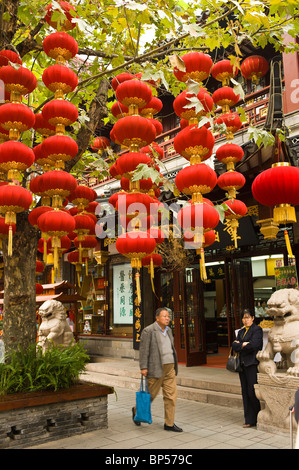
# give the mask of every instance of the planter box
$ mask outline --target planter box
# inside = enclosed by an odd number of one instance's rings
[[[107,409],[107,395],[115,392],[112,387],[86,383],[75,385],[67,389],[56,391],[44,391],[25,393],[19,393],[0,396],[0,448],[24,448],[49,441],[108,427]]]

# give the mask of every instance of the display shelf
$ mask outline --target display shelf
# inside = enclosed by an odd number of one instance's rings
[[[228,333],[227,320],[223,318],[217,318],[217,331],[218,345],[221,346],[227,346],[228,344]]]

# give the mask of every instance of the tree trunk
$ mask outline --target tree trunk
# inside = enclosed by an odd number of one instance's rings
[[[7,242],[3,242],[4,280],[4,300],[3,323],[3,337],[5,348],[5,352],[9,354],[20,347],[23,351],[30,345],[36,342],[37,333],[36,322],[36,291],[35,286],[37,243],[37,231],[28,221],[28,212],[18,214],[17,221],[17,229],[13,237],[13,251],[12,256],[8,256],[7,251]]]

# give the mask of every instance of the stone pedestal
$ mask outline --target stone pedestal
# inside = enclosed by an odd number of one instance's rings
[[[260,373],[258,375],[258,384],[255,385],[255,389],[256,395],[260,401],[262,408],[258,415],[257,424],[257,428],[264,431],[275,433],[290,433],[290,414],[289,407],[293,405],[295,400],[295,393],[299,387],[299,377],[295,377],[289,376],[283,373],[273,375]],[[293,416],[293,430],[295,435],[297,428],[297,424]]]

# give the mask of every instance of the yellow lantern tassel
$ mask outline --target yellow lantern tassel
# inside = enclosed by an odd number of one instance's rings
[[[55,275],[54,268],[52,268],[51,273],[51,283],[54,284],[55,280]]]
[[[8,239],[8,256],[12,256],[12,244],[13,234],[12,227],[10,224],[9,228]]]
[[[80,273],[81,272],[77,271],[77,276],[78,286],[80,287],[81,286],[80,281]]]
[[[287,229],[286,231],[285,229],[284,234],[285,239],[288,255],[290,258],[294,258],[294,257],[291,246],[289,237]]]
[[[207,280],[207,276],[205,264],[204,250],[202,247],[200,250],[200,268],[201,278],[204,282],[205,281]]]
[[[59,266],[59,260],[58,247],[55,246],[54,249],[54,270],[58,270]]]
[[[135,278],[136,284],[137,296],[138,304],[139,306],[141,302],[141,298],[140,281],[140,273],[138,272],[136,272]]]
[[[85,273],[87,277],[88,275],[88,260],[86,260],[85,269],[86,267]]]
[[[153,259],[151,256],[150,266],[151,282],[152,288],[152,290],[155,294],[154,284],[153,279],[154,281],[154,268]]]
[[[80,241],[79,244],[79,263],[82,264],[82,246]]]

